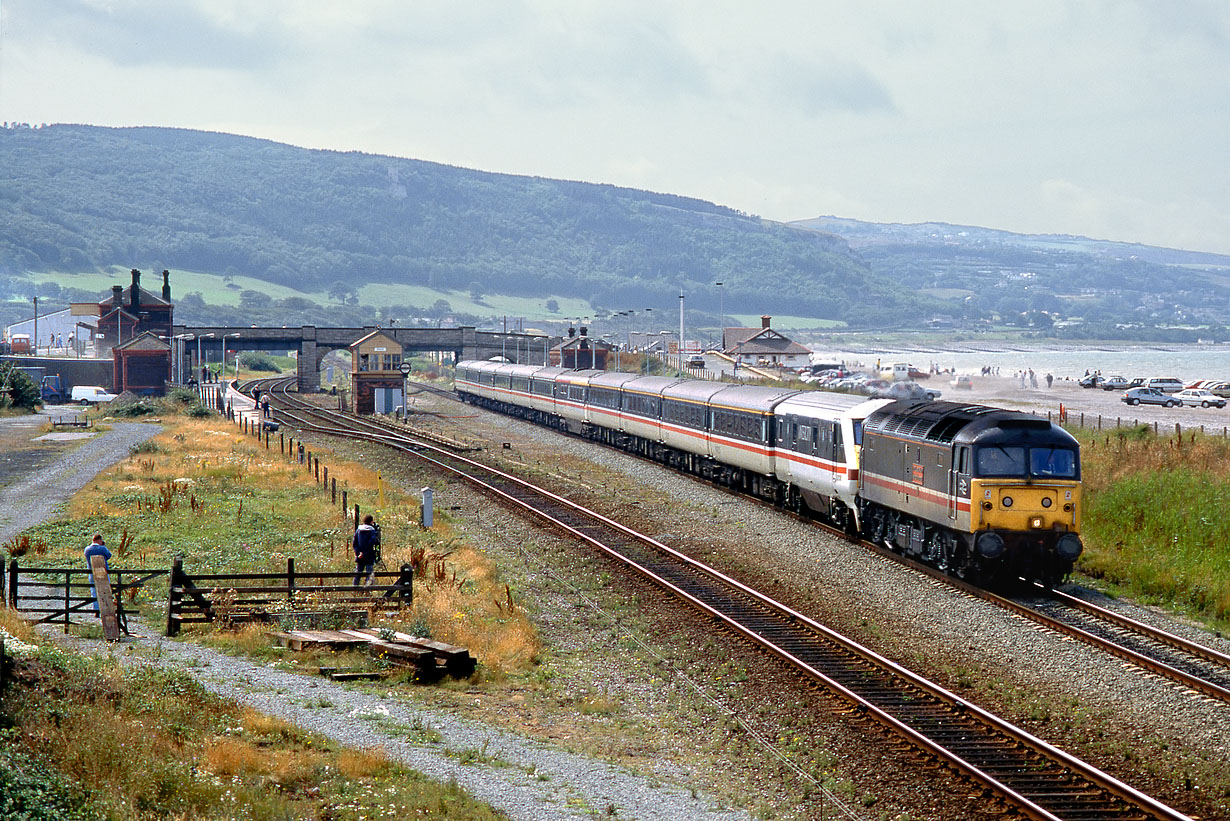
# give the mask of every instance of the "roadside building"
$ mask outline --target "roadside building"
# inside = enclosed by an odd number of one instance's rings
[[[809,366],[811,350],[771,328],[771,316],[765,315],[760,328],[723,328],[722,352],[742,365],[787,367],[792,368]]]

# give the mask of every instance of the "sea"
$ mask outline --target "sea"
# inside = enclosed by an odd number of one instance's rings
[[[1230,345],[1161,346],[1087,347],[1056,349],[1038,348],[970,350],[966,349],[946,350],[934,347],[918,348],[860,348],[853,350],[817,350],[812,357],[812,362],[842,362],[855,369],[873,369],[878,361],[882,367],[897,362],[907,362],[922,370],[935,366],[942,370],[952,370],[959,374],[979,374],[983,367],[998,368],[1000,376],[1010,376],[1019,371],[1032,369],[1041,377],[1049,373],[1060,379],[1081,377],[1087,372],[1099,371],[1105,376],[1119,375],[1129,379],[1140,377],[1173,377],[1187,383],[1202,379],[1230,380]]]

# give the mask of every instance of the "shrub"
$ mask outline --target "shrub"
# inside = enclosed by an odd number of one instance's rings
[[[246,353],[240,355],[240,363],[243,368],[250,371],[269,372],[278,373],[281,369],[271,358],[266,355],[257,353]]]
[[[158,414],[158,408],[153,402],[148,399],[141,399],[141,400],[117,407],[113,407],[110,411],[110,415],[114,417],[125,418],[136,418]]]
[[[9,393],[0,393],[0,407],[14,407],[32,410],[41,399],[40,389],[28,375],[11,363],[0,363],[0,386],[8,385]]]
[[[206,418],[214,415],[214,411],[205,405],[199,402],[188,407],[183,413],[192,418]]]
[[[195,392],[186,388],[179,387],[171,389],[166,395],[164,400],[171,404],[186,405],[191,405],[199,402],[199,398]]]

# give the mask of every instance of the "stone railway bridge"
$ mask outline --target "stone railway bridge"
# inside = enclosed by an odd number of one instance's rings
[[[306,326],[294,327],[255,327],[195,326],[175,324],[171,333],[179,344],[172,356],[181,358],[185,374],[200,366],[197,356],[207,362],[220,362],[226,351],[279,353],[298,349],[298,389],[303,392],[318,392],[320,388],[320,370],[323,357],[331,351],[348,349],[357,340],[378,329],[399,341],[405,354],[432,352],[450,352],[458,359],[483,359],[502,355],[511,361],[545,365],[549,348],[561,339],[540,335],[479,331],[470,326],[451,328],[386,328],[374,325],[355,328]]]

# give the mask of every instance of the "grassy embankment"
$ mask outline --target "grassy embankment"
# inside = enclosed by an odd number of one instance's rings
[[[1223,628],[1230,624],[1230,444],[1218,437],[1185,434],[1181,443],[1172,437],[1157,437],[1145,427],[1098,435],[1074,429],[1082,445],[1085,515],[1083,525],[1086,550],[1079,563],[1079,571],[1110,586],[1113,592],[1182,611]]]
[[[6,611],[0,611],[0,626],[10,634],[5,645],[18,650],[17,677],[4,696],[0,737],[0,817],[44,821],[87,819],[360,819],[424,817],[491,819],[504,817],[451,784],[435,784],[413,771],[389,761],[380,750],[352,750],[206,692],[187,672],[149,667],[123,668],[113,660],[78,655],[51,644],[28,648],[15,647],[12,635],[33,645],[31,631]]]
[[[326,817],[375,817],[366,811],[387,802],[372,785],[395,788],[389,802],[405,801],[411,816],[419,806],[456,817],[488,817],[490,813],[448,786],[432,785],[374,755],[340,751],[274,721],[211,698],[184,677],[124,672],[108,663],[46,649],[33,661],[19,664],[19,682],[4,703],[3,721],[10,727],[0,744],[0,779],[33,778],[20,794],[29,798],[44,790],[69,802],[62,807],[90,807],[112,818],[165,817]],[[24,532],[20,541],[29,546],[22,562],[46,565],[76,564],[91,532],[103,532],[115,553],[112,567],[160,567],[182,554],[186,571],[284,570],[289,555],[299,572],[353,569],[347,545],[350,522],[305,469],[280,455],[276,436],[269,450],[218,417],[194,418],[163,406],[164,431],[89,484],[71,502],[64,517]],[[413,502],[385,485],[383,509],[375,473],[313,448],[354,502],[382,523],[384,560],[391,567],[413,562],[426,571],[416,578],[414,606],[397,619],[375,624],[422,634],[469,648],[480,661],[479,678],[496,678],[530,667],[540,649],[534,628],[485,556],[451,536],[446,516],[438,514],[434,531],[421,531]],[[186,635],[235,650],[275,655],[259,628],[235,633],[198,629]],[[160,624],[165,593],[156,590],[137,604],[152,626]],[[327,661],[334,666],[379,665],[357,653]],[[287,666],[310,669],[310,656]],[[22,633],[10,620],[10,633]]]

